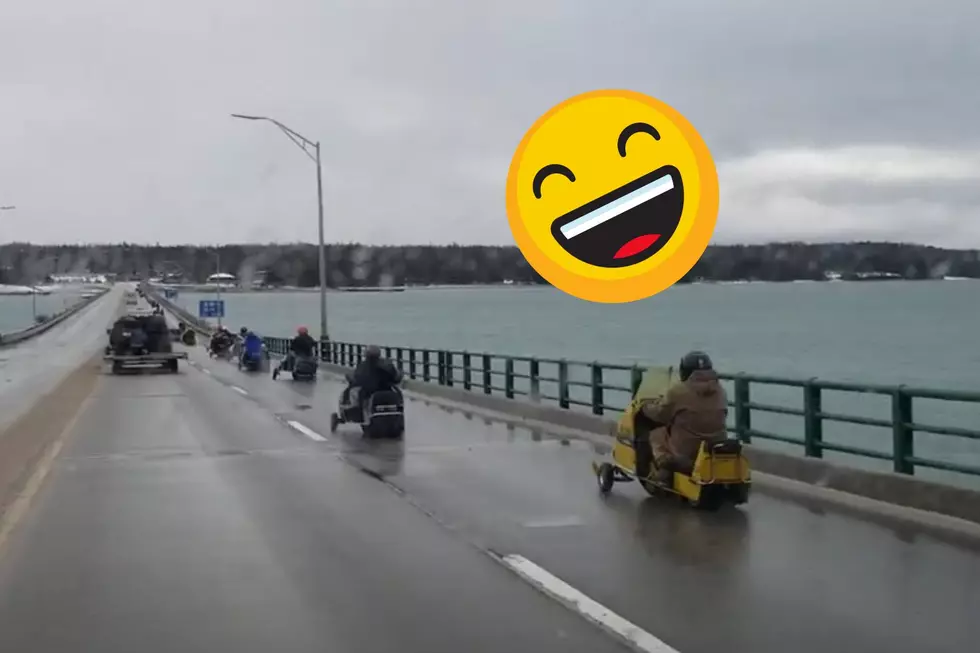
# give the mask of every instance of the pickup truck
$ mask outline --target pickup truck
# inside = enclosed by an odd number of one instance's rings
[[[175,374],[179,371],[178,360],[188,358],[187,352],[173,352],[172,336],[164,316],[151,313],[134,313],[120,317],[107,332],[110,340],[105,350],[104,360],[112,363],[112,373],[117,374],[128,368],[162,367]]]

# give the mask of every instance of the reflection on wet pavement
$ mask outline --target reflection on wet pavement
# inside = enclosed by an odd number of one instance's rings
[[[364,440],[359,429],[342,428],[323,444],[369,474],[382,478],[442,523],[480,547],[525,556],[633,622],[669,641],[685,642],[684,653],[713,650],[750,651],[786,650],[822,652],[832,632],[834,649],[870,651],[954,650],[951,645],[972,641],[970,607],[980,600],[980,570],[975,553],[941,543],[916,529],[887,528],[844,513],[829,505],[786,500],[756,491],[748,505],[704,514],[672,498],[651,498],[634,483],[617,484],[610,496],[599,495],[590,463],[609,452],[609,445],[507,420],[494,419],[481,412],[406,393],[407,432],[404,443]],[[320,433],[329,434],[329,413],[334,410],[341,386],[325,378],[310,396],[308,388],[257,382],[248,389],[274,411],[293,411],[294,417]],[[691,615],[702,613],[707,605],[712,608],[711,628],[691,627]],[[926,631],[938,628],[944,635],[935,647]],[[940,609],[948,595],[959,596],[952,608]]]
[[[383,479],[401,474],[405,458],[405,442],[396,440],[375,440],[364,438],[359,431],[338,431],[334,436],[339,446],[342,457],[364,471]]]

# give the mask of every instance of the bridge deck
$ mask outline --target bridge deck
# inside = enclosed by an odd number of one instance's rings
[[[33,404],[37,397],[45,394],[55,387],[58,381],[79,365],[106,343],[105,331],[117,314],[123,291],[122,286],[116,286],[108,294],[43,334],[9,347],[0,348],[0,432],[8,426]]]
[[[593,445],[522,430],[409,398],[406,444],[364,442],[352,427],[330,436],[329,419],[341,387],[327,380],[313,386],[240,373],[230,364],[208,360],[199,347],[190,353],[196,367],[176,376],[104,377],[33,508],[0,554],[0,650],[54,651],[80,647],[92,650],[383,651],[620,650],[617,644],[480,553],[479,549],[523,556],[684,653],[795,651],[930,652],[969,650],[976,641],[976,605],[980,605],[980,555],[913,533],[901,533],[839,514],[757,494],[744,510],[705,515],[647,496],[636,486],[619,485],[606,500],[598,495],[589,467]],[[401,496],[359,469],[381,477],[406,495]]]

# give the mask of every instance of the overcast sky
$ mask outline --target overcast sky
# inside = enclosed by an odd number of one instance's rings
[[[0,0],[0,204],[18,208],[0,212],[0,241],[69,242],[120,241],[147,243],[316,240],[315,166],[272,125],[232,120],[229,112],[271,115],[323,145],[327,240],[372,243],[512,243],[503,204],[508,161],[524,132],[542,112],[570,95],[602,87],[630,88],[663,99],[685,114],[702,133],[719,167],[722,199],[715,243],[784,240],[886,239],[980,248],[980,0],[450,0],[166,0]]]

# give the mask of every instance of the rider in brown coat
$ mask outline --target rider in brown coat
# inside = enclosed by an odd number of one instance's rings
[[[663,396],[643,405],[642,412],[657,425],[649,434],[658,481],[670,483],[674,471],[689,473],[693,465],[701,442],[714,443],[726,440],[727,396],[709,357],[704,352],[694,351],[682,357],[679,368],[679,382],[672,385]]]

